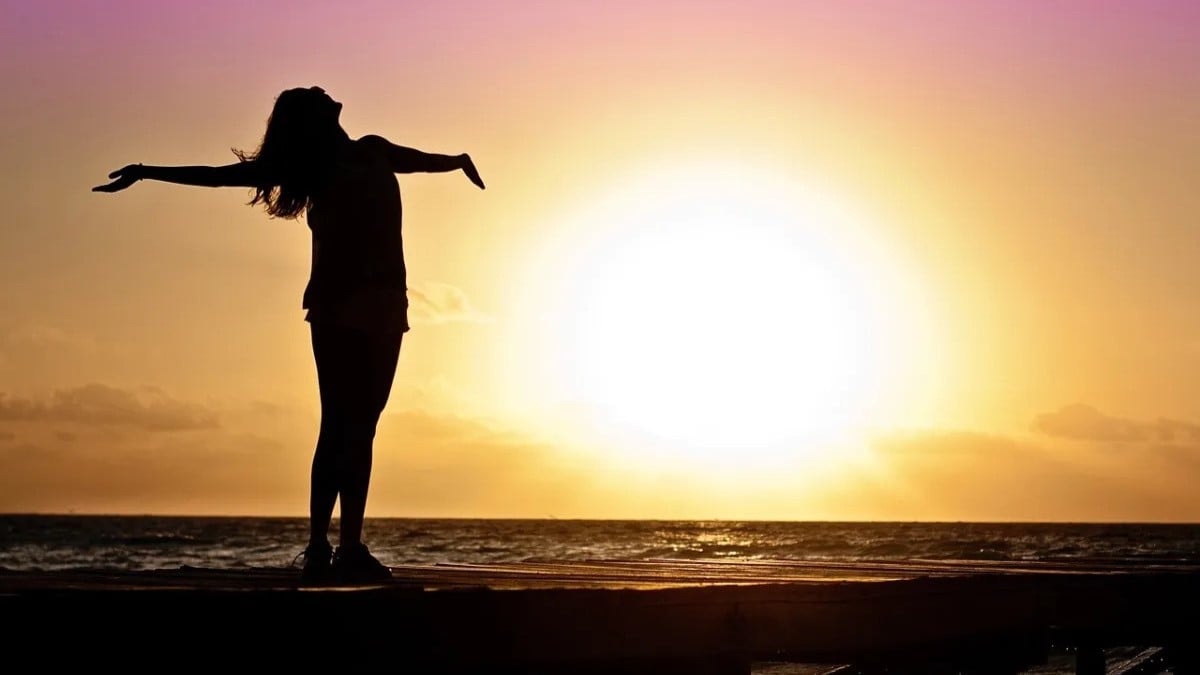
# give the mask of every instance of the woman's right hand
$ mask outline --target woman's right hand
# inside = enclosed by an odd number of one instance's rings
[[[130,164],[109,174],[109,178],[114,179],[113,181],[107,184],[93,187],[91,191],[102,192],[107,192],[111,193],[126,189],[136,182],[144,178],[143,168],[141,164]]]
[[[462,169],[471,182],[481,189],[485,189],[485,185],[469,155],[463,154],[461,157],[463,164]]]

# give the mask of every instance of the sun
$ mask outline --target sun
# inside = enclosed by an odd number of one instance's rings
[[[887,319],[894,307],[882,285],[888,283],[862,242],[863,222],[835,200],[769,173],[721,164],[646,176],[592,207],[572,228],[578,238],[559,255],[560,274],[553,292],[554,337],[546,359],[559,386],[596,427],[640,450],[665,458],[764,463],[814,452],[867,420],[878,403],[890,353]]]

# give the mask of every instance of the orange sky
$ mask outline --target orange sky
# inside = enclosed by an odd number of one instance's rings
[[[1200,264],[1196,217],[1200,209],[1200,45],[1192,36],[1200,11],[1192,2],[751,2],[445,2],[411,10],[393,2],[264,3],[0,2],[0,148],[3,152],[0,300],[0,512],[303,514],[318,414],[314,371],[300,305],[310,246],[304,223],[270,220],[240,192],[143,183],[114,197],[88,191],[121,164],[225,163],[257,143],[274,96],[285,87],[319,85],[345,104],[343,126],[433,152],[470,152],[489,187],[479,193],[461,175],[401,176],[413,321],[379,437],[369,516],[1032,520],[1194,520],[1200,516]]]

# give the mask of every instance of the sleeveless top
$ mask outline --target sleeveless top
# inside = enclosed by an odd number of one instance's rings
[[[302,305],[308,322],[329,322],[374,333],[402,333],[409,330],[407,315],[406,276],[401,229],[402,207],[399,186],[384,147],[358,139],[340,155],[326,185],[314,195],[307,213],[307,222],[312,234],[311,275],[304,292]]]

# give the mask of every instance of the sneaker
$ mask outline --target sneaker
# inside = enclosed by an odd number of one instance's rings
[[[333,553],[332,566],[333,576],[336,582],[346,584],[380,583],[391,579],[391,570],[376,559],[364,544],[360,543],[350,546],[341,546]]]
[[[333,551],[331,546],[327,541],[318,543],[310,543],[301,554],[297,556],[297,562],[300,558],[304,559],[300,577],[302,585],[319,585],[331,583],[333,578],[332,567],[332,561]]]

